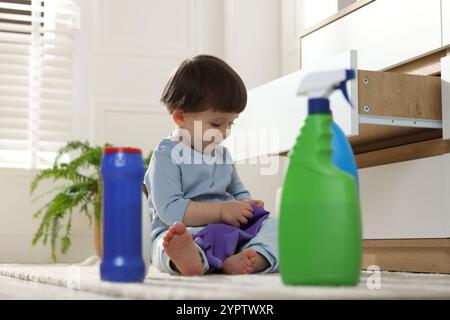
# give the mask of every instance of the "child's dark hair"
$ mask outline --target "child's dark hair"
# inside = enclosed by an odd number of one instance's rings
[[[160,101],[165,105],[168,111],[172,113],[176,110],[181,110],[185,112],[198,112],[208,110],[235,113],[239,113],[244,110],[247,102],[247,92],[244,83],[237,73],[226,63],[222,60],[213,56],[207,55],[199,55],[183,61],[171,76],[165,87]]]

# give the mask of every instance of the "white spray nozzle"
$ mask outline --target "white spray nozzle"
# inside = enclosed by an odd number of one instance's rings
[[[337,89],[341,90],[345,97],[348,102],[352,105],[346,89],[346,83],[347,81],[355,78],[355,71],[351,69],[341,69],[337,70],[334,70],[310,73],[308,74],[301,80],[299,88],[297,91],[297,95],[306,95],[309,99],[322,98],[328,98],[333,91]]]

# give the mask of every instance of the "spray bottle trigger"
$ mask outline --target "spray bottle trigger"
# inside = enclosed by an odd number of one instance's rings
[[[346,82],[344,81],[340,83],[335,89],[340,89],[345,98],[348,103],[350,104],[351,108],[353,108],[353,105],[349,97],[347,89]]]
[[[355,71],[352,69],[347,69],[346,72],[346,80],[343,81],[338,84],[334,89],[340,89],[345,98],[350,105],[352,109],[354,107],[352,103],[348,94],[346,83],[349,80],[351,80],[355,78]]]

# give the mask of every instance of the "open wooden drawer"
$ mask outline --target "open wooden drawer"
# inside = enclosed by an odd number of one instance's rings
[[[395,159],[391,156],[383,160],[374,153],[369,152],[436,139],[442,138],[442,110],[441,79],[437,76],[427,76],[403,74],[391,72],[382,72],[359,70],[358,75],[358,109],[359,119],[358,134],[350,138],[351,143],[355,154],[367,154],[363,156],[358,156],[359,168],[370,166],[390,163],[400,160],[400,158]],[[415,158],[428,154],[420,151],[420,146],[415,148]],[[401,158],[405,160],[411,159]]]
[[[415,75],[404,73],[398,70],[386,71],[374,71],[358,70],[357,51],[351,50],[331,59],[314,68],[304,69],[250,90],[247,107],[237,122],[237,129],[234,140],[232,134],[229,146],[236,161],[269,154],[286,154],[294,144],[307,115],[307,97],[297,97],[295,93],[302,77],[311,72],[330,69],[349,68],[357,70],[357,79],[349,83],[347,88],[354,108],[350,108],[339,91],[330,96],[334,120],[338,123],[350,140],[360,168],[401,161],[434,155],[437,151],[440,155],[449,152],[447,141],[443,139],[443,122],[441,84],[440,74],[430,75]],[[261,146],[261,141],[266,142],[263,148],[244,149],[245,153],[236,152],[233,143],[242,142],[243,131],[251,129],[261,131],[257,134],[247,138],[250,144]],[[400,157],[393,148],[406,145],[410,146],[416,143],[426,143],[414,146],[410,156],[406,149],[402,151]],[[386,153],[380,154],[382,150],[389,150],[393,154],[386,157]],[[433,143],[433,151],[430,152],[430,141],[440,140]],[[268,141],[267,136],[271,137],[272,141]],[[403,69],[407,72],[412,70]]]

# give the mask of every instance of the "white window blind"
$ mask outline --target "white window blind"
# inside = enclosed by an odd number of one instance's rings
[[[72,0],[0,0],[0,167],[40,168],[52,165],[57,149],[70,138],[71,128],[70,120],[71,108],[72,65],[71,61],[72,49],[72,36],[74,16],[74,4]]]

